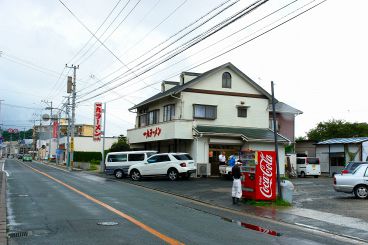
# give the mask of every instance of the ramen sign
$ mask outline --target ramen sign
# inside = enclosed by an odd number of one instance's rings
[[[257,187],[256,196],[256,200],[276,200],[276,155],[274,151],[258,151],[258,162],[256,172],[256,189]]]
[[[96,102],[94,106],[94,123],[93,136],[93,140],[96,141],[100,141],[101,139],[102,132],[101,128],[102,114],[103,110],[102,107],[102,103],[100,102]]]

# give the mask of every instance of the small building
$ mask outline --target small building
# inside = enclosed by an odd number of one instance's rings
[[[297,140],[295,144],[295,153],[298,155],[302,155],[310,157],[316,157],[316,141],[308,140]]]
[[[135,128],[127,130],[127,137],[132,149],[156,150],[160,152],[189,152],[198,163],[197,168],[201,175],[218,175],[218,157],[221,152],[225,152],[227,156],[237,153],[242,150],[274,150],[274,134],[270,126],[272,112],[271,101],[271,95],[232,64],[228,63],[203,73],[181,72],[180,82],[162,81],[162,91],[129,109],[129,111],[137,113],[136,118]],[[285,146],[294,142],[295,116],[302,112],[284,103],[277,101],[276,107],[279,150],[280,174],[284,173]],[[282,135],[280,131],[285,132],[288,136]]]
[[[331,176],[336,173],[340,173],[346,164],[351,161],[368,161],[368,137],[357,137],[353,138],[336,138],[323,141],[316,144],[316,155],[320,160],[321,168],[321,172],[327,174]]]

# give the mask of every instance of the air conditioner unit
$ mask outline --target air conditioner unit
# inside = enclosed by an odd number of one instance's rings
[[[208,164],[206,163],[197,163],[197,176],[200,177],[204,176],[208,176]]]

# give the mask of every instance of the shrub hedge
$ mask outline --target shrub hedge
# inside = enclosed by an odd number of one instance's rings
[[[92,160],[96,160],[100,161],[102,159],[102,155],[101,152],[85,152],[75,151],[74,154],[74,161],[79,162],[90,162]]]

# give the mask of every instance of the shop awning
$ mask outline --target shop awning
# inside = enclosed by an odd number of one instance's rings
[[[265,128],[258,128],[236,127],[223,127],[217,126],[201,125],[197,125],[197,127],[192,129],[198,134],[201,134],[207,136],[218,136],[237,137],[241,137],[244,141],[251,142],[274,142],[274,133],[271,129]],[[278,142],[283,143],[288,143],[291,141],[278,133]]]

